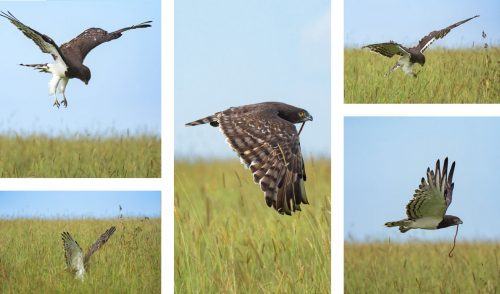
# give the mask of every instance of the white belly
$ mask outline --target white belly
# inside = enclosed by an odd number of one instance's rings
[[[402,66],[402,70],[408,75],[412,75],[413,73],[413,65],[410,61],[410,57],[408,56],[403,56],[399,61],[399,62]]]
[[[424,217],[415,220],[411,222],[411,223],[408,227],[412,228],[429,229],[436,229],[437,225],[442,221],[442,218],[434,217]]]
[[[60,86],[59,90],[59,92],[65,93],[64,92],[65,88],[68,81],[68,80],[65,75],[66,71],[67,71],[67,67],[64,63],[56,62],[55,63],[46,65],[48,66],[48,71],[52,73],[52,78],[49,82],[49,93],[50,95],[54,95],[56,93],[58,85]],[[60,85],[59,84],[61,80],[64,82]]]

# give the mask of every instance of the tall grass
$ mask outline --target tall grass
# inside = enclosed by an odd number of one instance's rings
[[[344,281],[345,293],[500,293],[500,243],[458,243],[452,258],[447,257],[452,244],[448,243],[429,243],[415,242],[404,244],[378,243],[357,244],[353,243],[345,243],[345,264]]]
[[[160,177],[161,167],[161,146],[160,139],[155,137],[135,137],[101,138],[86,137],[82,138],[52,138],[41,136],[17,137],[0,137],[0,177],[93,177]]]
[[[344,95],[345,103],[500,103],[500,47],[495,47],[476,49],[456,49],[452,50],[436,49],[426,51],[426,61],[425,66],[415,65],[414,70],[418,74],[417,78],[407,76],[399,69],[387,77],[383,76],[397,61],[396,57],[390,59],[371,52],[367,49],[345,49],[344,84]]]
[[[177,293],[330,293],[330,160],[310,160],[306,162],[307,181],[306,188],[310,205],[302,205],[302,211],[291,216],[283,216],[266,206],[263,194],[258,186],[253,183],[251,173],[243,168],[236,159],[229,161],[201,162],[190,163],[176,161],[175,166],[175,289]]]
[[[139,220],[135,219],[104,220],[0,220],[0,292],[5,293],[160,293],[161,281],[161,224],[160,219]],[[69,231],[73,237],[84,251],[108,228],[113,225],[117,227],[116,232],[103,247],[91,257],[90,269],[83,282],[76,279],[66,268],[61,235],[62,231]]]

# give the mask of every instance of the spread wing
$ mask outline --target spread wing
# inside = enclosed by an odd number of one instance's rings
[[[278,116],[275,110],[264,107],[258,107],[249,111],[245,108],[233,108],[217,114],[219,126],[227,141],[233,149],[239,155],[240,159],[253,173],[254,180],[265,194],[266,205],[274,207],[281,214],[285,213],[290,215],[292,211],[300,210],[300,203],[308,204],[304,183],[306,177],[303,158],[301,152],[299,136],[294,125]]]
[[[430,33],[419,41],[419,43],[415,48],[419,50],[422,54],[427,48],[427,47],[431,45],[436,39],[440,39],[444,37],[454,28],[459,26],[464,23],[469,21],[474,18],[479,17],[479,15],[475,16],[456,23],[445,28],[440,30],[434,31]]]
[[[20,30],[23,34],[29,38],[40,48],[42,52],[46,53],[51,54],[55,61],[62,62],[66,65],[66,62],[57,45],[51,38],[46,35],[42,34],[31,28],[25,25],[21,22],[9,12],[6,13],[2,11],[0,15],[7,19]]]
[[[84,264],[87,265],[93,253],[95,253],[100,247],[106,243],[111,236],[116,230],[116,227],[112,226],[101,235],[89,249],[84,258]]]
[[[448,158],[446,158],[443,165],[443,169],[442,174],[440,168],[440,161],[437,159],[435,172],[427,168],[427,182],[423,177],[418,189],[416,189],[412,200],[406,205],[406,212],[409,219],[415,219],[423,217],[443,217],[452,200],[452,194],[454,186],[452,181],[455,165],[453,161],[449,174],[447,170],[448,166]]]
[[[72,53],[80,64],[85,58],[90,51],[101,44],[121,37],[122,33],[129,30],[141,28],[146,28],[152,26],[149,24],[153,21],[147,21],[142,23],[124,28],[110,33],[102,29],[98,28],[90,28],[86,30],[76,37],[70,41],[61,45],[61,50],[64,52],[68,51]]]
[[[392,57],[395,55],[405,56],[410,55],[407,48],[406,48],[400,44],[391,41],[386,43],[372,44],[361,47],[364,48],[368,48],[373,52],[375,52],[387,57]]]
[[[67,264],[67,268],[73,271],[77,271],[83,268],[83,254],[82,250],[78,244],[71,236],[68,232],[63,232],[61,235],[62,237],[66,263]]]

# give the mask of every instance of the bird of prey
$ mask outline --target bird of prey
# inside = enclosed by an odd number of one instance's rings
[[[265,196],[266,205],[274,208],[278,213],[290,215],[296,211],[300,211],[300,203],[308,204],[304,183],[306,179],[305,168],[300,146],[299,135],[294,124],[313,120],[313,118],[306,110],[283,103],[275,102],[265,102],[256,104],[230,108],[212,115],[186,124],[188,126],[194,126],[207,123],[214,127],[219,127],[226,138],[226,141],[238,155],[241,161],[253,174],[254,182],[259,185]]]
[[[105,244],[114,232],[115,232],[116,228],[112,226],[101,235],[88,250],[84,256],[81,248],[78,244],[71,236],[68,232],[63,232],[61,235],[62,237],[65,254],[66,263],[68,270],[75,274],[75,278],[83,280],[86,272],[89,268],[89,264],[90,258],[101,246]]]
[[[411,229],[427,229],[431,230],[445,228],[450,226],[462,224],[461,218],[451,215],[444,215],[452,201],[452,196],[454,185],[452,180],[455,167],[455,161],[452,164],[448,174],[448,158],[445,158],[442,173],[440,169],[440,161],[437,159],[435,171],[431,171],[429,167],[426,172],[427,182],[423,177],[418,189],[415,190],[415,194],[406,207],[406,213],[408,218],[399,221],[387,222],[385,226],[390,227],[399,226],[400,233],[404,233]]]
[[[479,15],[461,21],[440,30],[433,31],[419,41],[418,45],[408,48],[396,42],[392,41],[386,43],[370,44],[361,48],[368,48],[372,51],[390,58],[396,55],[401,56],[394,66],[384,75],[387,76],[392,72],[401,66],[403,71],[408,75],[416,77],[416,75],[413,71],[414,64],[418,62],[422,67],[425,63],[425,57],[423,53],[436,39],[440,39],[447,35],[452,29],[474,18],[479,17]]]
[[[101,44],[121,37],[123,32],[134,29],[150,27],[151,20],[142,23],[124,28],[110,33],[100,28],[89,28],[70,41],[59,46],[48,36],[40,33],[24,24],[9,12],[0,12],[0,16],[7,19],[29,38],[45,53],[51,54],[55,63],[33,64],[21,64],[19,65],[31,67],[45,73],[52,73],[52,78],[49,83],[49,94],[54,95],[55,99],[53,105],[59,107],[62,103],[63,107],[67,107],[67,100],[65,94],[65,90],[69,79],[76,78],[87,84],[92,76],[89,68],[83,64],[84,59],[92,49]],[[59,103],[56,93],[58,90],[63,96],[63,100]]]

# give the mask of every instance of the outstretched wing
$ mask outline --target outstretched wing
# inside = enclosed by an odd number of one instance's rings
[[[430,33],[419,41],[419,43],[415,48],[419,50],[422,54],[427,48],[427,47],[431,45],[436,39],[440,39],[444,37],[454,28],[474,18],[479,17],[479,15],[475,16],[456,23],[445,28],[440,30],[434,31]]]
[[[435,172],[427,168],[427,182],[423,177],[418,189],[416,189],[413,198],[406,206],[406,212],[409,219],[415,219],[425,217],[443,217],[452,200],[452,194],[454,186],[452,180],[455,166],[455,162],[453,162],[449,173],[448,175],[448,158],[444,160],[442,175],[440,168],[440,161],[437,159]]]
[[[116,230],[116,227],[112,226],[101,235],[89,249],[84,258],[84,265],[87,266],[91,256],[94,253],[103,245],[106,243],[111,236]]]
[[[71,236],[68,232],[63,232],[61,235],[62,237],[66,263],[67,264],[67,268],[73,271],[78,271],[84,267],[83,262],[83,253],[81,248],[75,240]]]
[[[274,207],[281,214],[285,213],[290,215],[292,211],[300,210],[300,203],[308,204],[304,183],[306,179],[305,171],[298,134],[294,124],[279,117],[276,110],[263,106],[250,108],[244,107],[234,108],[218,113],[217,118],[222,133],[226,136],[226,140],[233,149],[239,155],[240,159],[253,173],[254,180],[265,194],[266,205]]]
[[[406,48],[400,44],[390,41],[391,42],[384,43],[372,44],[361,47],[364,48],[368,48],[373,52],[375,52],[387,57],[391,58],[395,55],[405,56],[410,55],[407,48]]]
[[[66,62],[57,45],[51,38],[46,35],[42,34],[35,30],[25,25],[9,12],[6,13],[2,11],[0,15],[7,19],[20,30],[23,34],[29,38],[40,48],[42,52],[46,53],[51,54],[54,60],[57,61],[62,62],[66,65]]]
[[[77,57],[80,64],[82,63],[86,56],[90,51],[96,47],[101,44],[121,37],[122,33],[128,30],[151,27],[150,23],[153,21],[147,21],[142,23],[124,28],[110,33],[102,29],[98,28],[90,28],[86,30],[76,37],[70,41],[61,45],[61,50],[64,52],[68,51],[73,53],[76,59]]]

